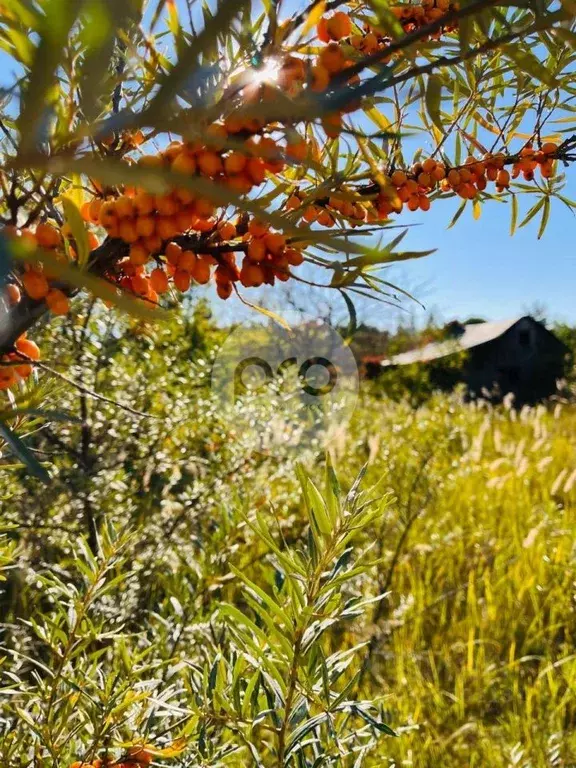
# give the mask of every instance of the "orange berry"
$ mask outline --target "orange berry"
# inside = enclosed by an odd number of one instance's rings
[[[244,128],[244,121],[242,117],[236,112],[228,116],[224,120],[224,126],[226,129],[228,134],[233,134],[241,132]]]
[[[196,264],[196,254],[192,251],[188,250],[184,250],[181,255],[178,262],[178,269],[186,271],[192,273]]]
[[[432,178],[436,181],[442,181],[446,176],[446,170],[444,165],[438,164],[431,173]]]
[[[129,253],[129,257],[130,263],[136,266],[140,266],[144,265],[148,262],[149,258],[149,251],[141,242],[137,242],[131,245]]]
[[[373,53],[378,50],[379,44],[378,37],[373,32],[369,32],[363,37],[365,38],[360,38],[360,46],[362,51],[365,55],[369,55]],[[350,41],[352,44],[352,39]]]
[[[433,173],[437,166],[437,162],[432,158],[427,158],[422,164],[422,168],[425,173],[429,174]]]
[[[287,248],[284,254],[287,260],[290,265],[296,267],[301,265],[304,261],[304,257],[300,251],[294,248]]]
[[[158,294],[162,294],[167,291],[169,286],[167,273],[161,268],[155,268],[150,274],[150,283],[152,287]]]
[[[288,143],[286,147],[286,155],[293,160],[302,161],[306,158],[307,154],[307,146],[306,141],[302,139],[300,141],[292,143]]]
[[[326,43],[330,43],[330,35],[328,29],[328,19],[322,17],[319,22],[317,26],[317,35],[320,41]]]
[[[231,175],[241,173],[247,165],[248,158],[242,152],[234,151],[229,154],[224,160],[224,169],[227,175]]]
[[[245,174],[237,174],[239,175],[234,175],[227,178],[227,185],[238,194],[248,194],[251,190],[254,184],[253,183],[252,178],[248,178]]]
[[[102,204],[103,201],[99,198],[95,198],[90,202],[89,207],[89,218],[92,223],[99,223],[99,215]]]
[[[22,277],[22,281],[24,289],[29,297],[35,300],[43,300],[49,291],[49,285],[45,276],[35,271],[27,271]]]
[[[133,200],[126,195],[121,195],[115,202],[114,208],[116,214],[120,219],[133,217],[135,213],[135,209]]]
[[[249,177],[255,184],[259,185],[263,183],[266,177],[266,164],[260,157],[253,157],[248,160],[247,165],[247,173]]]
[[[175,287],[181,292],[185,292],[189,290],[191,282],[191,276],[189,272],[183,270],[177,269],[174,275],[173,279]]]
[[[196,221],[194,225],[194,230],[201,232],[209,232],[215,228],[217,222],[214,217],[207,218],[203,218],[199,217]]]
[[[206,259],[200,256],[197,260],[193,273],[193,277],[196,282],[200,284],[206,284],[209,282],[211,273],[210,272],[210,262]]]
[[[172,195],[168,194],[168,195],[155,196],[155,206],[157,211],[160,216],[172,216],[179,210],[180,206],[177,200]]]
[[[237,233],[236,226],[231,222],[224,222],[218,226],[218,234],[222,240],[231,240],[237,237]]]
[[[217,293],[220,299],[225,300],[229,298],[232,292],[232,282],[219,282],[216,287]]]
[[[335,74],[343,69],[345,65],[345,58],[342,50],[337,43],[330,43],[327,47],[322,50],[319,56],[319,64],[325,68],[330,74]]]
[[[181,246],[173,242],[167,244],[165,251],[165,255],[168,263],[174,266],[178,266],[181,257],[183,252]]]
[[[280,256],[284,252],[286,245],[286,239],[284,235],[280,233],[269,233],[264,238],[264,244],[267,250],[275,256]]]
[[[173,195],[176,201],[184,205],[188,205],[194,202],[196,197],[194,193],[190,190],[186,188],[177,188],[173,191]]]
[[[156,226],[156,231],[159,237],[163,240],[170,240],[180,232],[175,217],[171,216],[162,216],[157,219]]]
[[[51,289],[46,297],[46,302],[51,312],[56,315],[66,315],[70,308],[70,303],[68,298],[60,289]]]
[[[327,31],[330,37],[334,40],[339,40],[350,35],[352,28],[352,24],[348,15],[341,11],[337,11],[327,22]]]
[[[210,177],[214,177],[223,171],[223,166],[221,158],[215,152],[208,150],[204,150],[198,154],[197,159],[198,168],[203,175]]]
[[[558,145],[556,143],[552,142],[547,142],[542,145],[541,151],[546,155],[555,153],[558,149]]]
[[[49,223],[41,223],[37,225],[35,235],[37,243],[40,247],[49,248],[54,248],[59,246],[61,242],[61,235],[58,229]]]
[[[263,237],[267,234],[270,228],[269,225],[253,217],[248,224],[248,232],[256,238]]]
[[[498,172],[496,180],[497,185],[504,188],[508,187],[510,184],[510,174],[507,170],[503,169]]]
[[[420,203],[419,197],[416,195],[410,196],[407,202],[408,209],[413,212],[419,209]]]
[[[417,180],[419,185],[424,188],[428,188],[432,186],[432,179],[430,174],[422,171],[419,175]]]
[[[297,209],[301,206],[301,202],[300,198],[296,195],[291,195],[287,200],[285,204],[285,210],[293,210]]]
[[[494,166],[488,166],[486,172],[487,179],[491,181],[495,181],[496,180],[498,175],[498,171],[496,167]]]
[[[147,249],[150,254],[155,254],[160,252],[162,248],[162,241],[160,237],[156,234],[150,237],[143,238],[142,242],[143,246]]]
[[[196,215],[202,218],[207,218],[212,217],[215,211],[215,207],[213,203],[207,200],[203,199],[198,199],[194,205],[194,210]]]
[[[136,195],[132,201],[136,212],[140,216],[147,216],[155,210],[155,199],[153,195],[141,190]]]
[[[18,352],[34,361],[38,361],[40,358],[40,351],[36,343],[22,336],[15,342],[15,347]]]
[[[153,757],[151,753],[142,745],[136,745],[128,748],[128,757],[137,762],[141,766],[148,766],[152,761]]]
[[[178,229],[181,232],[185,232],[193,228],[197,220],[197,217],[193,206],[189,206],[181,210],[176,214],[175,218]]]
[[[220,123],[213,123],[206,128],[205,134],[211,141],[207,141],[207,145],[211,145],[218,148],[224,146],[228,137],[228,133],[225,126]]]
[[[171,170],[175,172],[187,175],[191,175],[195,174],[197,166],[196,159],[194,155],[182,152],[173,159],[171,167]]]
[[[139,238],[135,220],[126,218],[119,221],[118,230],[119,237],[127,243],[135,243]]]
[[[110,201],[102,203],[99,213],[99,221],[102,227],[108,230],[110,228],[117,224],[117,218],[114,203]]]
[[[399,187],[403,186],[408,180],[407,176],[405,172],[400,170],[397,170],[392,173],[391,177],[391,181],[394,186]]]
[[[453,169],[448,172],[447,178],[450,185],[455,188],[459,186],[461,181],[460,173],[454,169]]]
[[[317,220],[318,224],[325,227],[330,227],[334,226],[335,222],[334,218],[332,216],[329,212],[324,209],[322,209],[319,214]]]
[[[16,371],[14,366],[0,366],[0,390],[4,390],[10,388],[16,384]]]
[[[311,84],[310,86],[312,90],[318,92],[326,90],[330,81],[330,74],[326,67],[319,65],[315,65],[310,69],[311,79]]]
[[[136,274],[132,279],[132,288],[133,292],[141,296],[146,296],[149,291],[149,283],[148,278],[143,275]]]
[[[264,240],[260,239],[252,239],[248,245],[247,254],[250,260],[254,262],[259,262],[263,261],[266,255],[266,246]]]
[[[426,195],[423,195],[419,196],[419,204],[420,210],[424,211],[425,212],[429,210],[431,206],[430,200]]]
[[[339,113],[333,113],[322,118],[322,126],[328,138],[337,138],[341,134],[343,127],[342,115]]]
[[[10,305],[14,305],[18,304],[21,299],[21,292],[19,288],[16,284],[11,283],[6,285],[6,296]]]
[[[82,204],[80,211],[83,220],[87,222],[91,221],[90,211],[90,207],[91,203],[87,201]]]
[[[317,206],[313,205],[309,205],[304,209],[303,214],[303,218],[305,222],[310,223],[315,222],[318,218],[322,210]]]
[[[139,237],[150,237],[154,234],[156,225],[155,219],[151,216],[141,216],[136,218],[135,223],[136,231]]]

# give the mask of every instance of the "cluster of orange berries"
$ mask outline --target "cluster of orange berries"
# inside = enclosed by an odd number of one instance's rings
[[[303,220],[309,224],[315,223],[328,228],[335,226],[337,217],[343,217],[351,227],[359,226],[366,221],[370,214],[370,207],[362,201],[350,199],[353,194],[347,194],[345,198],[333,195],[326,199],[311,203],[304,206],[298,191],[294,191],[287,199],[285,205],[285,210],[298,210]]]
[[[558,144],[551,142],[545,142],[539,150],[535,150],[532,143],[527,144],[521,151],[519,155],[519,160],[513,165],[512,178],[518,178],[521,173],[526,181],[533,181],[535,170],[539,168],[542,177],[546,179],[551,178],[554,174],[556,161],[554,156],[558,149]]]
[[[304,259],[300,249],[294,245],[290,245],[283,234],[273,230],[266,224],[254,218],[248,224],[247,231],[244,237],[247,244],[246,253],[237,277],[243,285],[257,287],[263,284],[273,285],[276,279],[285,282],[290,278],[290,267],[297,267],[301,265]]]
[[[129,748],[125,756],[120,760],[115,760],[111,758],[105,761],[100,758],[96,758],[91,762],[76,761],[70,765],[70,768],[146,768],[152,761],[153,757],[150,751],[141,746],[135,746]]]
[[[37,301],[45,301],[50,311],[57,315],[65,315],[69,311],[70,303],[68,296],[60,289],[50,283],[55,280],[56,276],[51,274],[39,263],[26,263],[20,279],[20,285],[14,281],[6,286],[6,299],[8,304],[12,306],[18,304],[21,299],[22,291],[30,298]],[[51,252],[60,261],[66,261],[67,257],[64,248],[64,238],[71,238],[71,233],[66,224],[61,230],[48,223],[39,223],[34,231],[26,229],[19,230],[14,227],[7,227],[3,228],[3,234],[10,238],[21,238],[26,245],[32,249],[40,248]],[[90,247],[97,247],[98,241],[95,235],[90,235]],[[73,246],[69,244],[70,257],[75,258]]]
[[[1,357],[0,360],[0,390],[5,390],[14,386],[31,375],[33,368],[27,360],[38,361],[40,358],[40,352],[37,345],[23,334],[16,341],[14,347],[15,351]]]
[[[421,0],[421,3],[404,3],[391,7],[391,11],[401,23],[405,32],[409,33],[419,28],[440,20],[445,14],[459,10],[459,3],[452,0]],[[434,38],[438,38],[444,33],[449,33],[457,30],[457,24],[453,23],[448,23],[430,37]]]
[[[179,292],[186,292],[193,283],[204,285],[214,278],[218,296],[225,300],[231,295],[234,283],[239,282],[245,287],[258,287],[263,284],[274,285],[276,279],[286,281],[290,276],[290,268],[300,266],[305,258],[297,247],[289,245],[285,236],[256,219],[245,221],[240,216],[237,225],[229,221],[217,224],[212,246],[216,255],[209,253],[198,253],[171,240],[154,259],[154,268],[148,273],[140,260],[140,254],[131,249],[128,257],[120,261],[106,277],[128,291],[154,304],[158,303],[159,295],[168,292],[171,282]],[[236,252],[245,253],[242,264],[238,267]]]
[[[406,3],[390,7],[390,10],[401,24],[406,33],[410,33],[439,19],[447,13],[458,9],[458,3],[447,0],[422,0],[421,4],[412,4]],[[363,34],[351,34],[349,40],[350,45],[364,55],[370,55],[386,48],[392,43],[390,36],[381,30],[365,22]],[[429,38],[439,39],[443,34],[453,32],[457,28],[456,24],[447,23]]]
[[[82,208],[85,220],[101,225],[110,237],[122,239],[133,247],[133,253],[140,253],[143,264],[152,254],[161,252],[162,243],[188,231],[207,233],[215,230],[217,223],[216,213],[217,205],[209,200],[201,198],[185,187],[179,187],[166,194],[154,195],[142,189],[128,188],[118,197],[106,200],[96,198]],[[281,150],[271,137],[253,136],[241,141],[241,148],[229,150],[224,147],[230,134],[231,125],[229,121],[223,124],[214,124],[207,129],[208,143],[174,141],[162,153],[140,157],[138,163],[144,167],[167,168],[186,177],[201,176],[218,182],[241,194],[247,194],[255,187],[264,183],[267,171],[278,173],[285,169]]]
[[[470,155],[462,166],[449,169],[442,163],[430,158],[413,165],[409,171],[396,170],[380,179],[380,193],[376,202],[376,207],[380,215],[387,216],[393,213],[400,213],[405,205],[411,211],[429,211],[431,204],[429,195],[438,188],[442,192],[452,192],[464,199],[474,199],[478,194],[486,189],[489,181],[495,183],[497,192],[501,193],[510,186],[511,179],[523,172],[525,180],[532,180],[534,176],[534,169],[539,166],[544,177],[548,178],[553,175],[555,162],[554,155],[558,148],[556,144],[547,143],[537,152],[529,145],[520,152],[520,159],[514,164],[512,176],[505,166],[507,158],[503,153],[487,153],[481,160]]]

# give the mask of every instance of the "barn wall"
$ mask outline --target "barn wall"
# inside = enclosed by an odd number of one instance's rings
[[[473,395],[481,395],[483,390],[492,391],[496,386],[501,393],[514,392],[519,403],[532,402],[550,395],[556,391],[556,382],[563,374],[565,349],[562,344],[540,324],[528,318],[523,318],[500,338],[471,350],[466,376],[466,382]]]

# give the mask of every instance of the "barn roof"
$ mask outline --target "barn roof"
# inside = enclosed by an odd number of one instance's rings
[[[520,321],[520,316],[509,320],[463,325],[464,332],[456,338],[441,342],[429,344],[423,347],[412,350],[382,361],[382,366],[406,365],[411,363],[426,362],[448,356],[489,342],[501,336]]]

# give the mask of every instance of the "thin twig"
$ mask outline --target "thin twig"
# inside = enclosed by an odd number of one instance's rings
[[[34,360],[27,355],[17,350],[14,353],[27,362],[52,375],[67,383],[86,395],[100,401],[105,402],[120,408],[125,411],[133,415],[145,418],[159,419],[160,417],[147,413],[141,412],[115,400],[99,394],[85,386],[45,364],[40,361]]]

